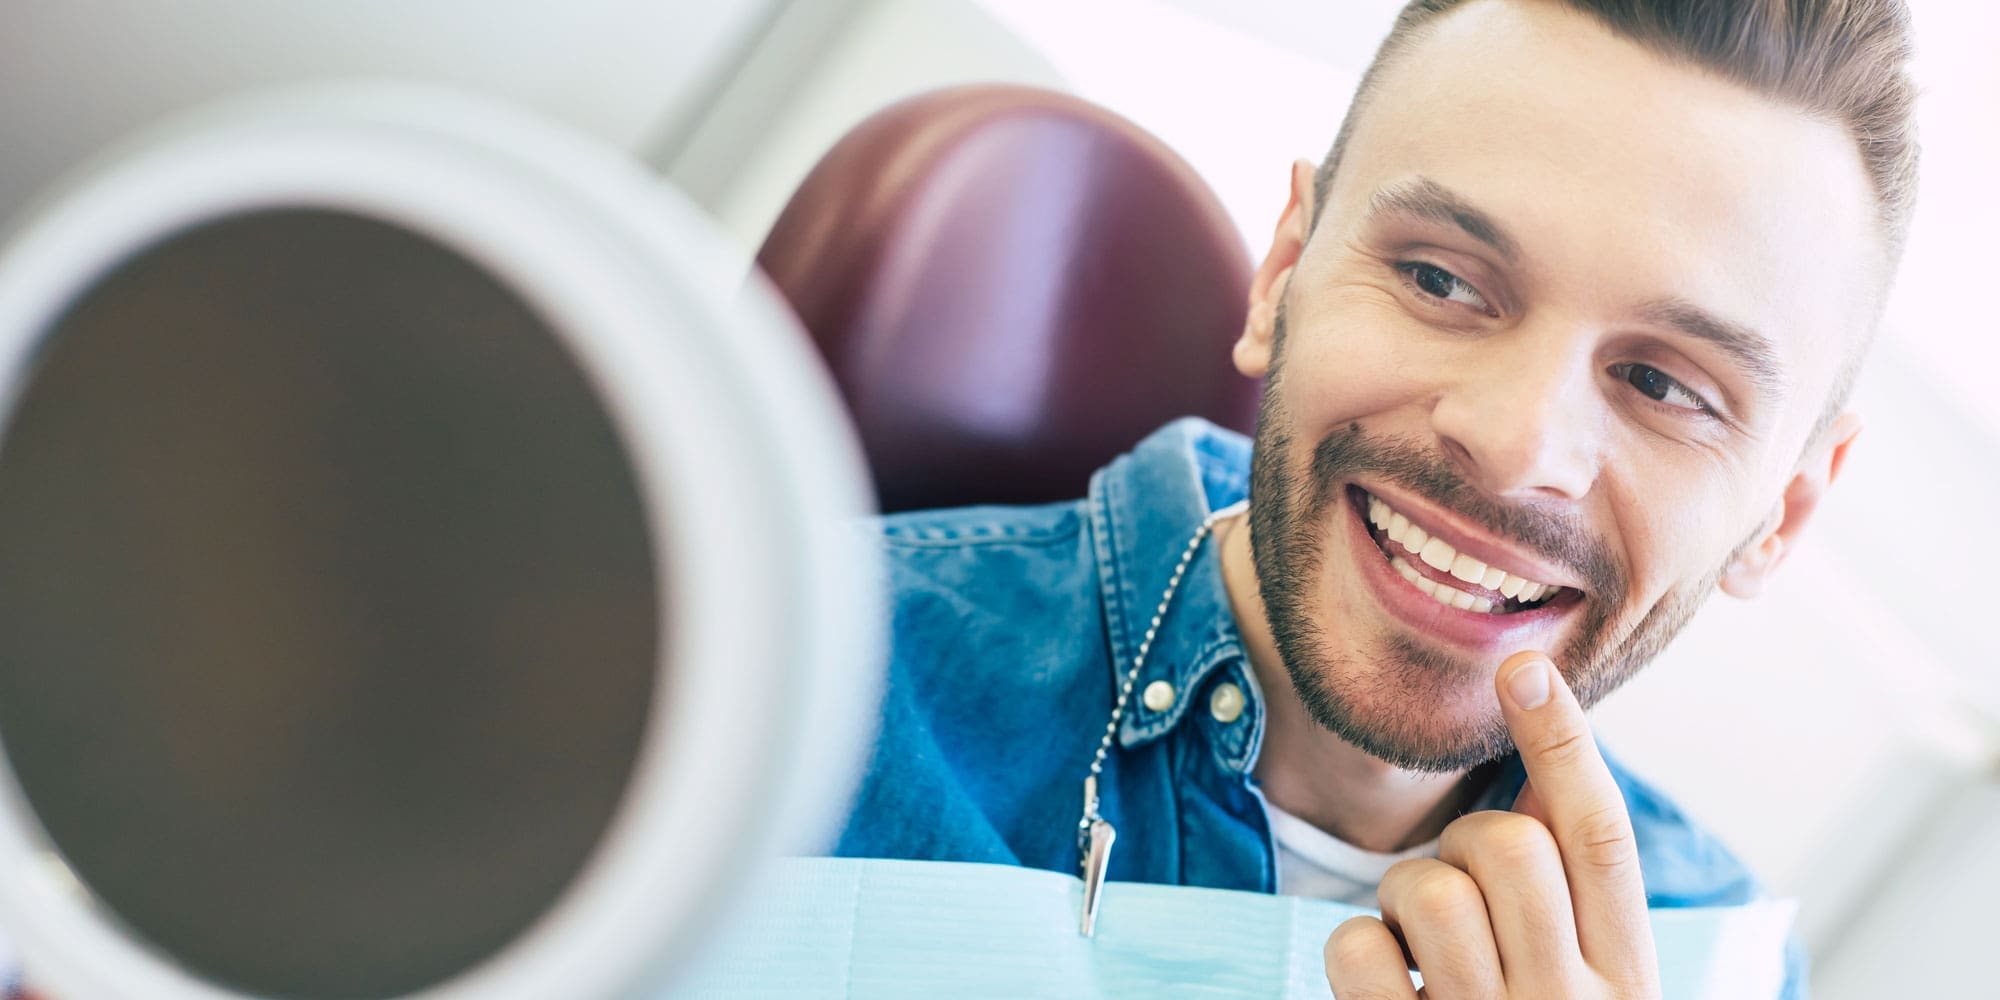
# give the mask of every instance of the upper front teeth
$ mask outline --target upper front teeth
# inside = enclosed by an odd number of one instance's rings
[[[1431,566],[1465,582],[1491,590],[1524,603],[1532,603],[1554,593],[1560,587],[1532,581],[1458,552],[1443,539],[1432,536],[1378,499],[1370,496],[1368,516],[1371,523],[1384,530],[1389,541]]]

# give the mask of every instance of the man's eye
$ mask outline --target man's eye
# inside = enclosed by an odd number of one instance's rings
[[[1632,363],[1614,366],[1613,375],[1635,388],[1650,399],[1675,408],[1702,413],[1712,412],[1709,404],[1679,382],[1658,369],[1644,364]]]
[[[1483,313],[1491,313],[1492,309],[1480,293],[1462,279],[1440,267],[1419,261],[1398,263],[1397,268],[1419,292],[1434,299],[1460,303]]]

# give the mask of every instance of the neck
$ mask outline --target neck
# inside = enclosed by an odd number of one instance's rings
[[[1255,774],[1269,802],[1364,851],[1397,852],[1436,837],[1476,792],[1478,772],[1431,774],[1400,769],[1339,738],[1310,717],[1276,649],[1256,577],[1247,515],[1239,515],[1220,526],[1223,575],[1231,607],[1265,700],[1265,729]]]

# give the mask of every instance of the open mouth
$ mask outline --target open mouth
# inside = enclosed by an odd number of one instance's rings
[[[1568,604],[1582,597],[1581,590],[1538,581],[1499,565],[1490,565],[1460,551],[1444,540],[1434,536],[1386,503],[1357,487],[1349,486],[1349,497],[1390,568],[1417,590],[1439,604],[1463,611],[1499,616],[1510,615]]]

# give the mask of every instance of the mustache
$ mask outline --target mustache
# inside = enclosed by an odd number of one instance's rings
[[[1313,515],[1322,518],[1333,502],[1337,482],[1364,474],[1379,478],[1452,511],[1498,537],[1509,538],[1543,558],[1578,575],[1591,597],[1608,600],[1624,592],[1625,575],[1617,559],[1573,511],[1497,500],[1460,476],[1443,454],[1406,438],[1370,438],[1356,423],[1326,436],[1315,448],[1311,467]]]

